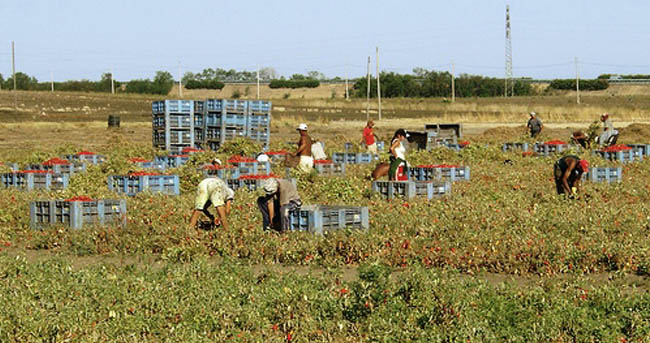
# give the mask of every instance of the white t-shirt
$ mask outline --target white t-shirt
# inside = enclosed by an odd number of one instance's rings
[[[398,147],[394,149],[397,158],[404,160],[406,160],[405,155],[406,150],[401,141],[399,141],[399,143]],[[395,143],[395,141],[398,141],[398,139],[394,139],[391,145]]]

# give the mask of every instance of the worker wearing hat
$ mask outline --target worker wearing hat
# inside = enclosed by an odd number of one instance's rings
[[[618,138],[619,132],[615,130],[611,121],[608,113],[603,113],[600,118],[603,123],[604,127],[603,128],[603,132],[599,135],[598,140],[598,144],[606,146],[612,145],[616,144]]]
[[[226,230],[228,227],[227,215],[231,212],[231,205],[234,200],[234,191],[226,185],[223,180],[215,176],[211,176],[206,178],[200,182],[197,188],[197,193],[194,206],[190,220],[190,228],[194,228],[201,213],[203,213],[216,225],[222,225]],[[215,206],[219,218],[217,218],[210,213],[209,209],[211,205]]]
[[[368,154],[369,153],[376,154],[378,153],[376,141],[376,136],[373,132],[374,122],[373,120],[368,120],[366,126],[363,131],[363,139],[367,149]]]
[[[581,159],[577,156],[573,155],[567,155],[557,161],[554,166],[554,175],[556,186],[557,194],[566,194],[570,196],[574,196],[580,191],[581,179],[583,174],[589,172],[589,164],[587,160]]]
[[[258,198],[257,203],[263,219],[263,229],[267,231],[274,228],[284,231],[289,230],[289,212],[300,208],[302,204],[296,187],[290,180],[271,178],[264,181],[263,188],[265,195]]]
[[[294,155],[300,158],[300,159],[297,169],[303,172],[309,173],[313,170],[314,162],[311,149],[312,145],[312,140],[308,133],[308,129],[307,124],[302,123],[296,128],[300,135],[300,139],[298,143],[298,149]]]
[[[543,128],[543,125],[541,121],[537,116],[535,112],[530,112],[529,115],[530,117],[527,123],[527,129],[530,133],[531,137],[534,138],[538,136],[541,132]]]

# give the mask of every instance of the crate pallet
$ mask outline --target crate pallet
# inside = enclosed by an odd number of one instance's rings
[[[118,193],[126,194],[128,196],[133,196],[138,193],[146,191],[171,195],[180,195],[180,183],[178,175],[113,175],[108,177],[108,186],[109,190]]]
[[[2,176],[2,185],[6,188],[17,188],[23,190],[59,190],[68,188],[70,175],[65,173],[42,172],[24,171],[23,172],[3,173]]]
[[[341,176],[345,175],[345,164],[339,163],[315,163],[314,168],[318,173],[319,175],[324,176]]]
[[[447,181],[443,182],[425,181],[374,181],[372,184],[372,191],[378,193],[383,197],[388,199],[399,198],[411,199],[417,196],[422,196],[429,200],[433,199],[435,197],[439,197],[451,194],[451,182]]]
[[[377,155],[369,153],[354,153],[336,152],[332,154],[332,159],[334,163],[339,163],[346,164],[344,163],[357,164],[367,164],[379,159]]]
[[[92,153],[85,152],[81,152],[73,155],[67,155],[64,157],[66,160],[91,164],[99,164],[105,162],[106,159],[105,156]]]
[[[154,158],[154,162],[159,162],[165,164],[167,168],[176,168],[181,166],[185,164],[189,159],[189,155],[171,155],[167,156],[158,156]]]
[[[369,229],[369,213],[367,207],[354,207],[336,206],[314,205],[306,205],[297,210],[289,212],[289,225],[291,231],[305,231],[318,234],[323,234],[329,231],[338,230],[348,228],[365,229]]]
[[[50,171],[54,173],[72,174],[86,171],[87,168],[85,163],[70,163],[68,164],[31,164],[27,166],[25,170],[30,171]]]
[[[413,167],[409,168],[409,178],[418,181],[447,180],[454,182],[457,181],[465,181],[470,179],[470,168],[466,166],[465,167],[455,166],[433,166],[429,167],[423,166],[418,167]]]
[[[234,178],[232,179],[225,179],[226,183],[228,187],[236,191],[240,189],[247,189],[250,191],[254,191],[263,187],[264,180],[266,179],[260,178],[253,179],[249,178]],[[287,180],[291,182],[292,184],[296,185],[296,178],[288,178]]]
[[[157,101],[152,103],[152,142],[154,147],[176,153],[186,147],[196,147],[200,141],[195,137],[196,129],[195,125],[197,120],[193,114],[204,105],[197,105],[193,100],[165,100],[163,101]],[[201,116],[197,121],[202,122]],[[197,127],[202,131],[202,126]]]
[[[619,182],[623,181],[622,180],[623,167],[612,168],[602,167],[590,167],[588,173],[583,174],[583,178],[589,181],[594,182],[604,182],[606,183]]]
[[[633,148],[629,150],[617,151],[615,152],[595,151],[592,153],[599,155],[603,158],[609,160],[615,161],[619,161],[623,163],[638,161],[643,161],[643,155],[634,151]]]
[[[510,143],[504,143],[502,147],[502,151],[505,152],[515,150],[519,150],[524,152],[528,151],[529,147],[529,144],[524,142],[525,143],[512,143],[508,142]]]
[[[115,224],[125,227],[127,210],[126,205],[126,200],[113,200],[105,199],[103,200],[80,201],[60,200],[41,200],[30,202],[30,227],[34,229],[40,229],[52,225],[60,225],[67,226],[73,229],[81,229],[85,226],[94,225],[103,225]]]
[[[215,176],[219,178],[224,180],[229,179],[235,179],[239,178],[240,174],[239,168],[232,167],[234,168],[202,168],[205,177]]]
[[[628,147],[633,148],[631,149],[640,153],[640,155],[646,156],[650,156],[650,144],[627,144]]]
[[[271,174],[271,166],[269,162],[228,162],[236,167],[239,171],[239,175],[250,175],[267,174]]]

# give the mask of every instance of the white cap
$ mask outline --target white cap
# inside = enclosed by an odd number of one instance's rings
[[[266,193],[268,194],[272,194],[276,192],[277,192],[279,184],[276,178],[270,178],[266,180],[265,180],[263,184],[263,188]]]
[[[530,116],[534,116],[532,117],[536,116],[536,113],[535,112],[530,112]]]
[[[216,158],[215,158],[210,161],[214,164],[222,165],[222,163],[220,159]]]
[[[302,123],[298,126],[297,130],[303,131],[307,131],[308,129],[307,125],[306,123]]]
[[[269,160],[269,159],[268,155],[261,153],[263,154],[258,155],[256,159],[259,162],[268,162]]]

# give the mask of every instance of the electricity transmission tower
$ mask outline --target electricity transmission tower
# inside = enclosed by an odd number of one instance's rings
[[[504,97],[508,97],[508,94],[513,97],[514,93],[514,82],[512,64],[512,50],[511,33],[511,29],[509,9],[509,4],[506,7],[506,27],[505,58],[505,78]]]

